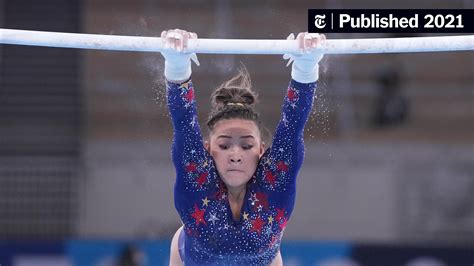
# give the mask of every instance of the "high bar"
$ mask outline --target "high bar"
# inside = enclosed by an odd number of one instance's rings
[[[22,45],[67,48],[150,52],[166,51],[160,37],[153,37],[128,36],[68,33],[6,29],[0,28],[0,44]],[[431,52],[456,51],[463,51],[474,50],[474,35],[462,35],[458,36],[424,37],[396,38],[339,39],[328,39],[320,50],[326,54],[361,54],[384,53]],[[196,40],[189,40],[187,51],[196,53],[215,54],[282,54],[299,52],[297,41],[293,40],[236,39],[210,39],[200,38]]]

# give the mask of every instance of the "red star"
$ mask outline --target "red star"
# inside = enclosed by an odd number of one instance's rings
[[[192,101],[194,98],[194,92],[193,88],[190,88],[186,93],[184,96],[184,98],[185,98],[187,102],[192,102]]]
[[[186,234],[191,235],[192,235],[192,230],[189,228],[186,229]]]
[[[257,232],[260,236],[262,228],[264,224],[264,220],[261,219],[259,215],[256,219],[251,221],[252,225],[251,231],[253,232]]]
[[[286,227],[287,223],[287,219],[285,218],[283,218],[283,223],[282,221],[279,225],[281,231],[282,230]]]
[[[197,170],[197,164],[193,162],[189,163],[186,166],[185,171],[189,173],[190,172],[196,172]]]
[[[288,164],[287,164],[283,161],[281,161],[277,163],[277,169],[278,171],[282,171],[287,172],[288,170]]]
[[[218,200],[222,200],[226,198],[225,197],[227,191],[226,187],[222,181],[221,180],[218,188],[218,189],[215,194],[214,197],[214,198]]]
[[[297,92],[294,89],[290,88],[289,87],[287,94],[287,96],[290,101],[291,102],[295,102],[293,101],[297,100],[298,96]]]
[[[268,209],[269,204],[268,202],[268,198],[266,194],[262,192],[256,192],[256,197],[258,201],[258,204],[256,205],[262,205],[263,208]]]
[[[192,237],[199,237],[199,233],[200,232],[196,231],[191,230],[193,229],[187,228],[185,232],[186,232],[186,234]]]
[[[267,181],[273,186],[275,185],[275,181],[276,177],[270,170],[267,170],[265,173],[265,180]]]
[[[197,181],[199,186],[202,187],[204,183],[206,183],[207,182],[208,172],[203,172],[205,173],[201,173],[198,178]]]
[[[275,243],[279,238],[277,235],[272,235],[271,241],[269,242],[268,247],[270,247],[274,245]]]
[[[205,211],[203,208],[202,210],[198,208],[198,207],[196,203],[194,206],[194,212],[190,215],[195,219],[196,225],[200,225],[198,224],[203,223],[205,225],[207,225],[206,220],[205,222],[204,215]]]
[[[285,211],[284,207],[283,209],[281,209],[277,208],[276,211],[277,209],[277,214],[275,220],[278,222],[280,222],[280,220],[285,219],[284,213]]]

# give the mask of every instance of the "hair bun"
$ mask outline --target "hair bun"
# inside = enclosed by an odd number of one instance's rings
[[[255,111],[253,106],[257,100],[257,94],[253,91],[249,74],[243,65],[242,65],[237,75],[220,85],[213,93],[211,97],[212,107],[207,123],[208,128],[211,132],[217,122],[224,119],[241,119],[254,121],[261,130],[261,125],[258,113]]]
[[[257,100],[257,96],[256,92],[252,91],[252,87],[251,82],[249,75],[247,71],[244,67],[241,67],[238,74],[231,79],[227,81],[222,84],[213,92],[212,97],[212,104],[213,108],[218,109],[222,108],[230,104],[242,104],[245,106],[253,106]]]

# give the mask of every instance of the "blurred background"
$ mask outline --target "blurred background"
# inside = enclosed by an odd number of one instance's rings
[[[119,257],[134,254],[141,258],[142,265],[166,265],[170,240],[180,223],[173,201],[174,170],[170,156],[172,130],[166,107],[162,56],[152,53],[105,51],[0,45],[0,265],[118,265]],[[285,233],[282,249],[285,265],[472,265],[474,260],[474,56],[472,52],[453,52],[357,55],[327,55],[322,61],[319,85],[313,111],[305,130],[306,157],[299,176],[296,206]],[[180,28],[196,32],[201,38],[284,39],[289,34],[307,30],[307,8],[474,8],[473,0],[435,1],[384,0],[256,1],[60,0],[0,0],[0,28],[114,35],[159,36],[162,30]],[[210,108],[209,96],[214,88],[237,73],[238,66],[243,63],[250,73],[260,101],[258,107],[266,127],[272,132],[279,118],[281,105],[290,77],[290,69],[279,55],[206,55],[199,55],[201,67],[192,66],[201,126]],[[350,34],[328,34],[333,39],[432,36],[436,35]]]

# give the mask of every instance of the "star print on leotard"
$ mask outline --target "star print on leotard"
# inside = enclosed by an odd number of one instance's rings
[[[259,162],[255,173],[248,183],[240,218],[236,221],[233,217],[228,200],[226,188],[218,174],[211,156],[204,148],[200,127],[197,121],[195,95],[191,80],[181,83],[167,82],[167,99],[174,130],[172,157],[176,172],[176,181],[174,191],[175,206],[184,224],[185,240],[185,265],[269,265],[278,252],[284,231],[294,206],[296,189],[296,177],[304,157],[303,130],[312,106],[316,83],[304,84],[291,80],[283,102],[281,119],[277,126],[272,145],[264,154]]]

